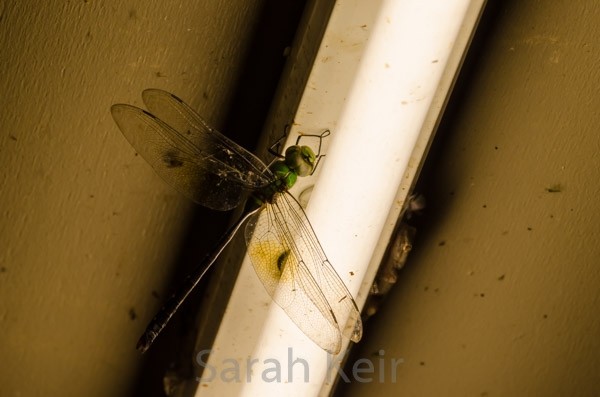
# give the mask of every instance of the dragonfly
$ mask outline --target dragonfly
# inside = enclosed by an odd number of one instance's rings
[[[236,208],[248,197],[243,215],[221,238],[216,247],[187,278],[183,286],[171,296],[149,324],[137,344],[137,349],[145,353],[170,319],[244,224],[247,251],[257,275],[268,293],[305,335],[330,354],[339,354],[343,336],[357,343],[362,337],[362,324],[359,310],[354,299],[328,259],[302,207],[289,191],[299,177],[312,175],[320,157],[320,144],[317,155],[309,146],[293,145],[268,166],[257,157],[207,124],[193,109],[175,95],[159,89],[147,89],[141,94],[148,111],[126,104],[116,104],[111,107],[111,113],[117,125],[131,145],[153,168],[158,175],[176,190],[193,201],[213,210],[226,211]]]

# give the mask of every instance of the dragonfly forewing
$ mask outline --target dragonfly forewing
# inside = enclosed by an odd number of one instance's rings
[[[271,176],[267,166],[256,156],[238,144],[208,125],[200,115],[178,97],[168,92],[157,89],[145,89],[142,94],[143,100],[149,111],[171,127],[188,140],[200,151],[208,154],[228,167],[229,172],[234,173],[236,178],[251,186],[262,187],[269,183],[270,179],[264,176]]]
[[[113,117],[126,138],[139,154],[152,166],[156,173],[175,189],[194,201],[209,208],[217,210],[229,210],[239,205],[245,192],[253,190],[268,183],[270,171],[259,173],[253,161],[243,159],[250,153],[246,151],[238,152],[223,146],[222,135],[215,131],[211,134],[200,131],[195,131],[194,139],[180,133],[156,116],[134,106],[118,104],[111,107]],[[197,135],[205,136],[201,140]],[[240,168],[242,163],[247,168]],[[198,145],[202,140],[203,146]]]

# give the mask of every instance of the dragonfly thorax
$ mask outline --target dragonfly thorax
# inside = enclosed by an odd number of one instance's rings
[[[254,192],[252,196],[256,204],[261,205],[265,203],[271,203],[276,193],[281,193],[290,189],[296,182],[298,174],[289,168],[284,161],[275,161],[270,167],[273,177],[272,181],[266,186]]]

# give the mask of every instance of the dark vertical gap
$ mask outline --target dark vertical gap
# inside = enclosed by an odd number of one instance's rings
[[[235,95],[231,103],[228,114],[232,116],[225,122],[224,130],[229,132],[229,136],[244,147],[252,150],[255,146],[263,127],[286,60],[284,54],[285,48],[291,46],[307,0],[289,0],[285,1],[267,0],[257,25],[252,43],[248,53],[243,71],[239,78]]]

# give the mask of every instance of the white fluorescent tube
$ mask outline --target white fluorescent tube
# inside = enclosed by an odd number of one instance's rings
[[[441,109],[440,95],[445,97],[457,68],[484,1],[452,0],[387,0],[380,3],[349,0],[336,4],[296,116],[294,132],[317,133],[328,127],[332,135],[324,140],[326,156],[319,167],[319,175],[306,212],[329,259],[359,304],[363,304],[374,273],[368,266],[382,257],[382,240],[387,241],[406,193],[400,186],[411,185],[402,176],[415,174],[432,131],[432,119]],[[302,333],[265,292],[248,259],[243,265],[209,359],[197,396],[248,395],[310,396],[328,393],[332,379],[329,367],[339,359],[327,354]],[[295,195],[315,179],[308,182],[299,181],[294,191]],[[432,104],[437,106],[436,112],[431,111]],[[377,10],[367,9],[377,5]]]

